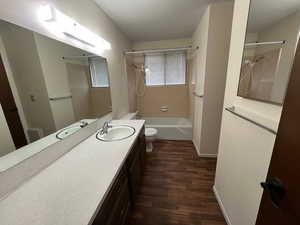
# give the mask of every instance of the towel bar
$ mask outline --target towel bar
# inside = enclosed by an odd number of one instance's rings
[[[266,126],[251,119],[246,117],[247,116],[242,115],[238,113],[234,110],[234,105],[233,107],[229,107],[225,108],[225,110],[241,118],[258,126],[274,134],[276,134],[278,133],[274,130]]]
[[[55,101],[60,100],[71,98],[72,98],[71,94],[70,96],[54,97],[48,99],[51,101]]]

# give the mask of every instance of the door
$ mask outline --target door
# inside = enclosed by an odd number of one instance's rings
[[[257,219],[256,225],[300,225],[300,45],[299,43],[289,84],[277,135],[274,148],[271,162],[267,178],[267,180],[261,184],[264,189],[264,191]]]
[[[15,145],[17,149],[26,145],[27,143],[23,128],[14,99],[8,80],[1,56],[0,57],[0,101],[10,132]]]

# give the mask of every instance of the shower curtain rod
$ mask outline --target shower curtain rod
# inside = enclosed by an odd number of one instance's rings
[[[247,43],[246,42],[245,47],[257,46],[270,45],[281,44],[285,44],[286,42],[286,40],[282,40],[284,41],[280,41],[266,42],[261,42]]]
[[[186,47],[178,48],[160,49],[153,49],[145,50],[129,51],[125,52],[125,54],[136,54],[151,53],[168,52],[179,51],[190,50],[194,49],[190,46]],[[198,45],[195,49],[195,50],[199,49]]]
[[[95,57],[99,57],[96,55],[83,55],[79,56],[63,56],[62,59],[77,59],[86,58]]]

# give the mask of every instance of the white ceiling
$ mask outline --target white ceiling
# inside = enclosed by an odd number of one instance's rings
[[[248,25],[248,31],[251,32],[258,32],[278,22],[289,15],[290,15],[300,10],[300,0],[252,0],[251,2],[249,18]]]
[[[106,13],[128,37],[130,39],[134,41],[149,41],[184,38],[191,37],[198,24],[201,17],[208,4],[217,0],[94,0]]]

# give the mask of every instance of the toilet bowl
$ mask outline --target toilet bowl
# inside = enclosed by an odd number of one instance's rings
[[[153,128],[145,128],[146,144],[146,151],[148,152],[152,152],[153,150],[153,142],[155,141],[157,133],[158,132],[157,129]]]

